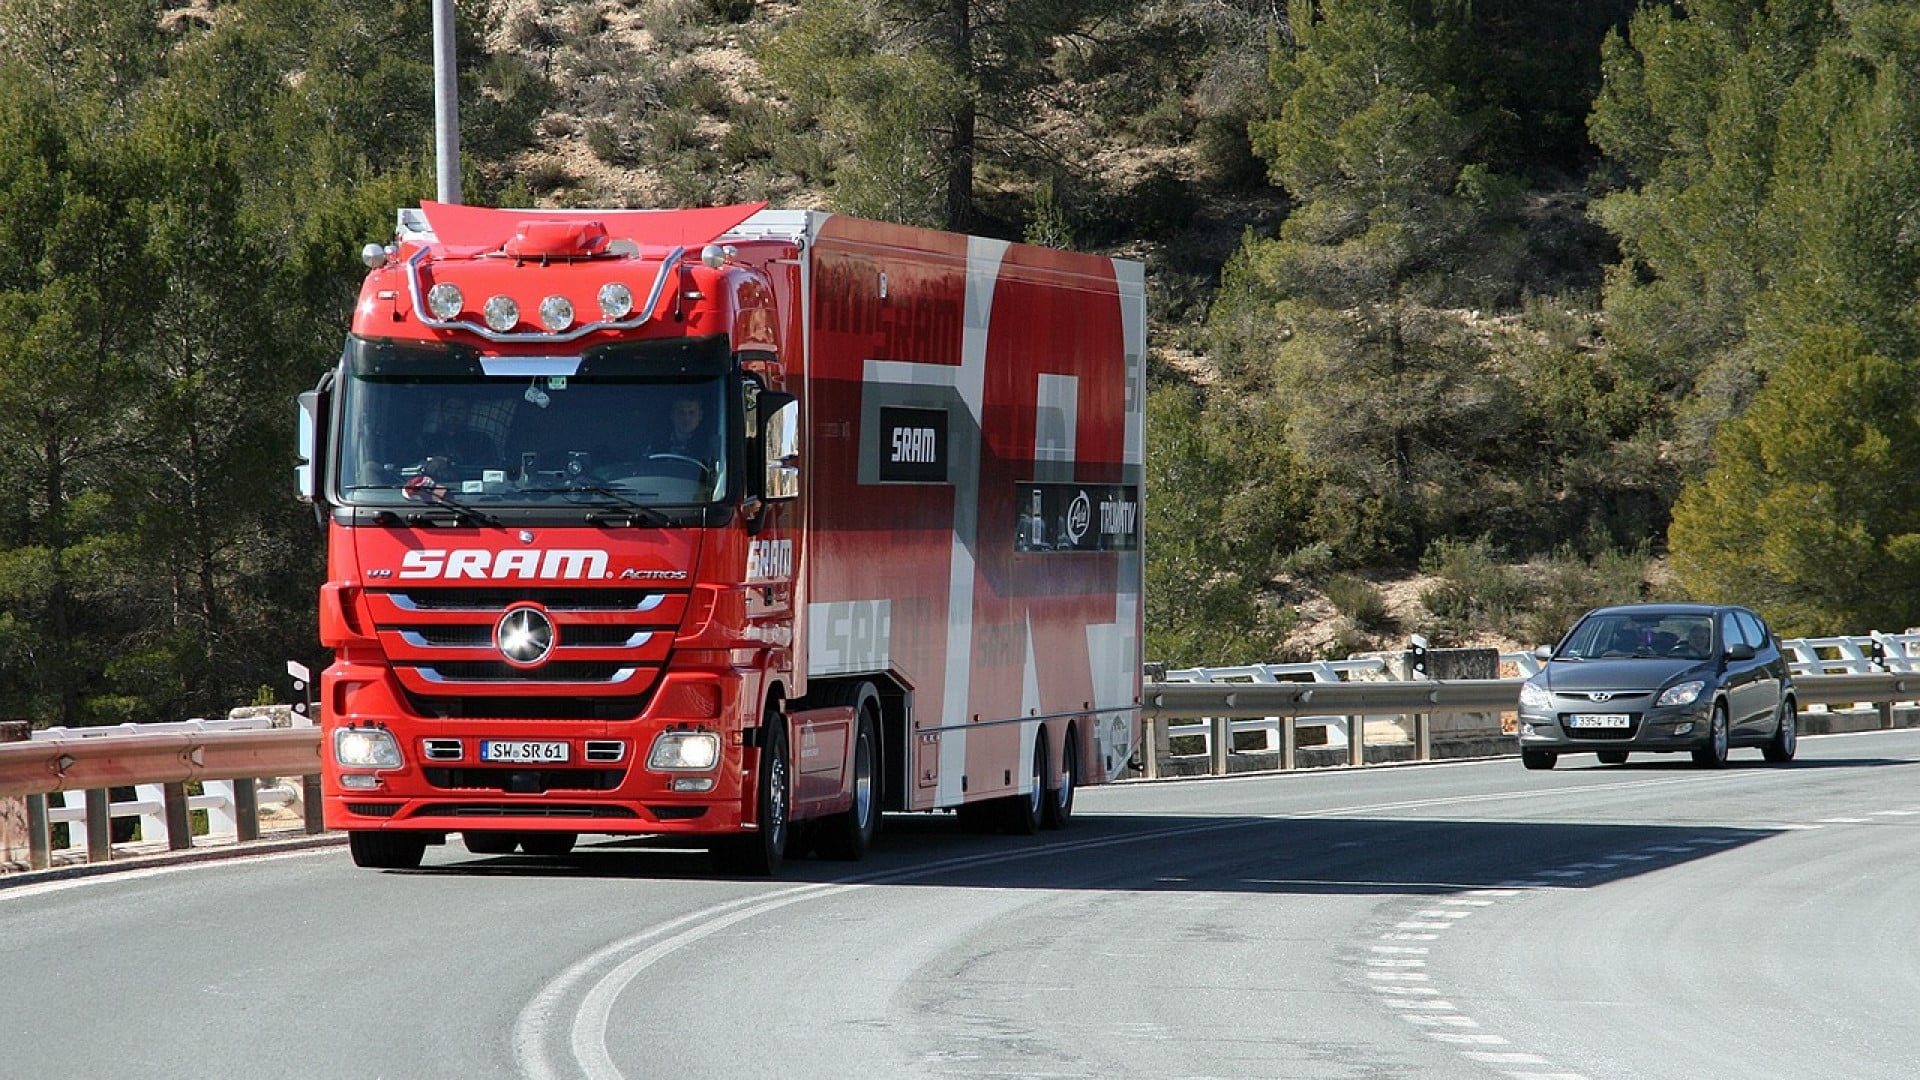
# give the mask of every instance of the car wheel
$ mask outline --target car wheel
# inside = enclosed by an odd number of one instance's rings
[[[1694,764],[1703,768],[1719,768],[1725,766],[1728,756],[1729,742],[1728,718],[1725,704],[1717,704],[1713,710],[1708,740],[1706,744],[1692,751]]]
[[[1783,763],[1792,761],[1797,749],[1797,708],[1793,699],[1787,698],[1781,702],[1779,718],[1774,736],[1763,749],[1763,756],[1768,762]]]
[[[1602,764],[1611,765],[1617,765],[1625,763],[1629,757],[1629,752],[1620,750],[1609,750],[1597,752],[1598,759]]]
[[[1524,767],[1531,770],[1551,770],[1557,762],[1558,753],[1552,751],[1536,750],[1523,750],[1521,754]]]

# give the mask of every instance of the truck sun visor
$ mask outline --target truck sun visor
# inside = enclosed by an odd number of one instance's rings
[[[559,228],[538,229],[541,233],[567,232],[569,228],[597,222],[610,238],[630,240],[642,248],[681,246],[696,250],[731,230],[767,205],[763,202],[706,208],[663,210],[612,210],[502,209],[424,201],[421,205],[438,242],[445,247],[497,249],[529,233],[528,226],[548,223]]]

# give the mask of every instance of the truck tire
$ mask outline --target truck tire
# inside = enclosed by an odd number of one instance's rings
[[[1036,734],[1030,772],[1030,789],[1028,793],[1011,796],[999,800],[1005,830],[1016,835],[1034,835],[1040,828],[1047,795],[1047,744],[1043,731]]]
[[[1075,795],[1079,780],[1079,758],[1077,733],[1074,726],[1068,725],[1062,745],[1062,766],[1054,786],[1048,790],[1043,813],[1042,824],[1044,828],[1055,830],[1063,829],[1070,825]]]
[[[428,840],[423,834],[399,832],[349,831],[348,837],[350,853],[356,866],[377,869],[412,869],[420,866]]]
[[[718,838],[710,851],[717,870],[729,874],[766,877],[778,873],[782,865],[790,829],[790,767],[783,721],[777,710],[769,704],[762,717],[760,753],[755,785],[758,829],[753,833]]]
[[[860,860],[870,848],[879,829],[881,793],[877,765],[879,759],[878,730],[878,698],[868,683],[858,683],[847,694],[856,710],[856,726],[851,760],[853,803],[848,810],[823,820],[815,827],[814,840],[817,851],[823,858],[847,861]]]

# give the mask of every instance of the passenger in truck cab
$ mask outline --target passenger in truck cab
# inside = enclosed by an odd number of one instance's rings
[[[649,454],[676,454],[706,463],[714,460],[718,456],[711,429],[704,421],[705,406],[698,397],[689,393],[675,396],[668,410],[668,430],[649,447]]]

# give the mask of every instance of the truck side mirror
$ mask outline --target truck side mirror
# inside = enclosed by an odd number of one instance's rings
[[[296,494],[303,501],[312,503],[318,499],[321,486],[320,434],[324,427],[324,413],[326,405],[322,391],[316,389],[299,394],[297,398],[298,413],[297,434],[297,462],[295,470]]]
[[[760,415],[764,417],[760,434],[764,468],[763,497],[770,502],[795,499],[800,494],[799,443],[799,402],[791,395],[774,392],[763,392],[759,395]]]

